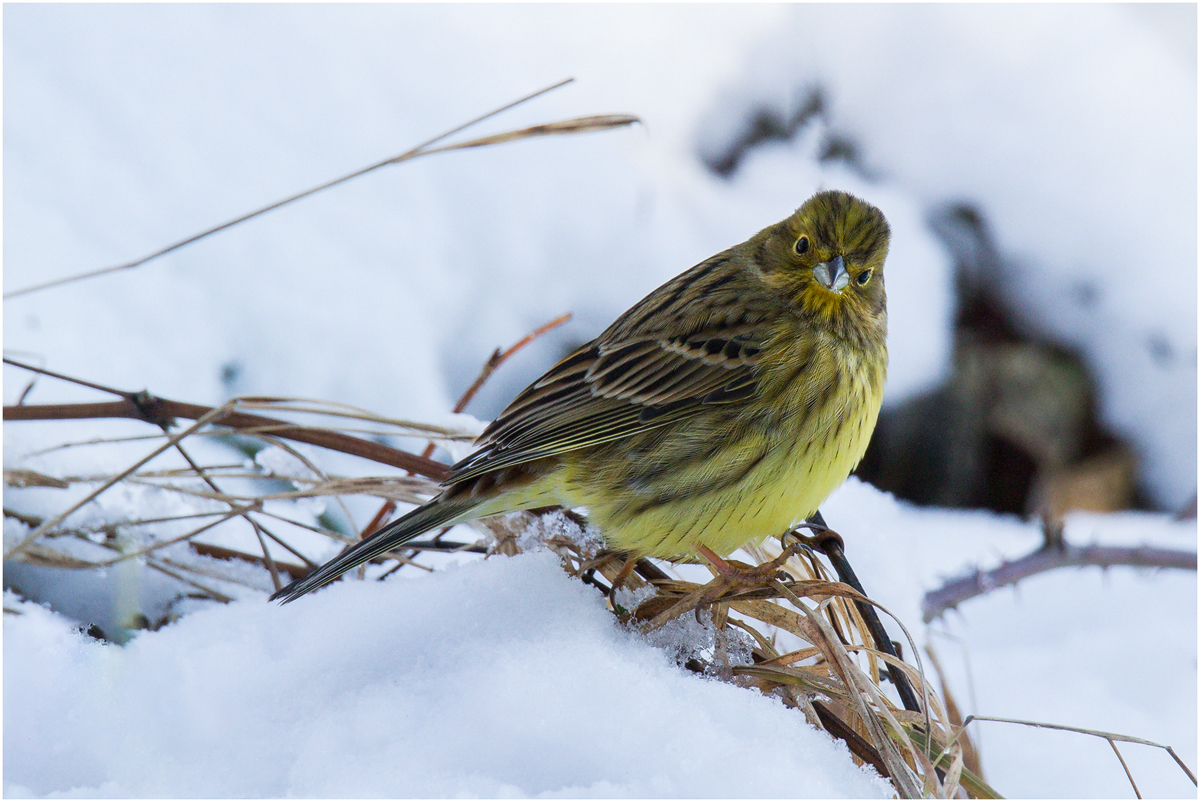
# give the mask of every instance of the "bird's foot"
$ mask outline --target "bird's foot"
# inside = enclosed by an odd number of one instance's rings
[[[748,566],[737,561],[728,561],[701,544],[695,544],[695,550],[710,566],[717,575],[732,582],[756,584],[771,580],[784,564],[795,552],[795,547],[785,548],[779,556],[772,560],[757,566]]]
[[[844,542],[841,536],[835,531],[825,526],[807,522],[785,533],[780,542],[785,545],[789,539],[796,541],[798,545],[802,545],[816,551],[826,552],[826,543],[832,542],[836,544],[838,548],[844,551]],[[798,532],[802,528],[808,528],[813,533],[810,535],[803,535]],[[791,548],[795,548],[794,544]]]
[[[636,566],[638,559],[636,555],[631,554],[627,558],[619,571],[612,581],[608,595],[609,599],[614,605],[616,604],[615,597],[617,592],[624,584]]]

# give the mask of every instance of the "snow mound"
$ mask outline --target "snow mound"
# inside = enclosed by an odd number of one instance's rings
[[[888,796],[889,787],[871,772],[855,767],[843,745],[806,724],[801,714],[748,690],[690,675],[644,640],[619,628],[596,592],[565,576],[551,554],[490,559],[409,581],[346,582],[282,608],[256,600],[200,611],[156,632],[143,633],[124,648],[97,643],[77,633],[67,621],[35,605],[10,601],[23,615],[5,617],[5,795],[282,797],[286,796],[873,797]]]

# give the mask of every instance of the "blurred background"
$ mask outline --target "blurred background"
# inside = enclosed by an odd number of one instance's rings
[[[503,364],[466,411],[488,420],[523,386],[662,282],[789,214],[819,188],[845,189],[882,208],[894,231],[887,267],[890,367],[883,414],[859,477],[916,505],[986,509],[936,518],[851,482],[826,505],[871,593],[918,627],[920,595],[961,570],[1036,550],[1042,518],[1056,523],[1070,510],[1148,510],[1163,514],[1082,518],[1078,535],[1135,546],[1154,537],[1195,550],[1194,524],[1197,480],[1197,25],[1195,5],[21,5],[4,6],[4,292],[132,260],[237,216],[389,157],[537,89],[573,76],[576,81],[465,132],[476,136],[579,115],[634,113],[641,126],[435,155],[385,168],[208,238],[138,268],[4,300],[5,355],[106,385],[204,405],[250,394],[324,399],[430,424],[463,424],[448,412],[491,354],[566,311],[574,317]],[[1125,731],[1174,743],[1195,765],[1195,572],[1091,571],[1046,574],[938,625],[962,642],[963,660],[948,669],[962,699],[971,680],[968,640],[986,711]],[[1124,776],[1105,743],[1064,772],[1026,729],[994,734],[983,749],[1001,791],[1019,795],[1115,793]],[[24,564],[5,565],[5,584],[60,610],[87,610],[80,598],[118,592],[82,570],[65,583]],[[4,404],[108,400],[107,395],[4,367]],[[5,463],[34,466],[57,435],[47,423],[5,425]],[[124,467],[77,448],[67,469],[81,475]],[[101,511],[116,520],[151,497],[128,492]],[[176,585],[143,594],[178,598]],[[27,532],[6,515],[6,536]]]

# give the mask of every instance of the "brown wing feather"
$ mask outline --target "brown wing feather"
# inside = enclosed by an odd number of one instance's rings
[[[750,268],[728,263],[728,253],[713,257],[667,283],[626,312],[602,334],[559,362],[518,396],[486,429],[477,442],[481,448],[455,466],[448,484],[471,480],[493,471],[596,444],[617,440],[691,416],[712,404],[727,403],[749,397],[756,389],[756,365],[769,332],[767,322],[779,313],[765,308],[762,292],[750,292],[750,282],[758,280]]]

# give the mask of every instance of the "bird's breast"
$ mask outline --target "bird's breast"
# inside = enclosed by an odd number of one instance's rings
[[[696,542],[724,555],[749,542],[780,534],[812,513],[862,459],[878,416],[886,367],[886,352],[871,354],[839,343],[811,339],[782,354],[766,354],[757,397],[734,411],[727,409],[660,432],[630,453],[624,467],[608,477],[580,471],[577,485],[591,516],[615,547],[668,558],[692,552]]]

